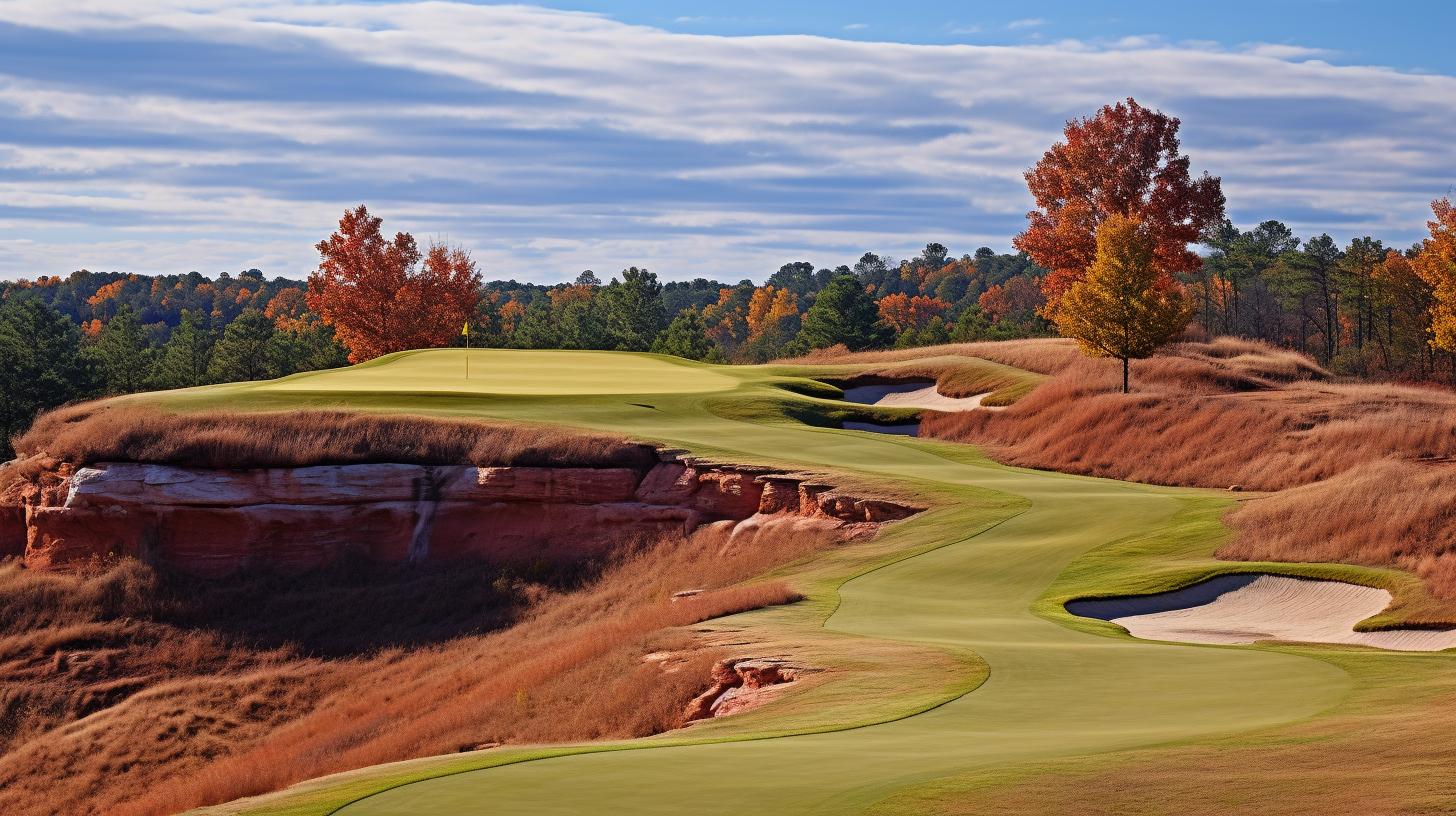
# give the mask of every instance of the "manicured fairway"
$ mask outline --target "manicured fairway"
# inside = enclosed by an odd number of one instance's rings
[[[771,813],[852,813],[921,783],[991,769],[1253,729],[1308,717],[1337,704],[1351,688],[1351,677],[1327,661],[1279,650],[1158,644],[1117,637],[1106,624],[1065,624],[1034,613],[1033,606],[1074,560],[1106,544],[1136,542],[1138,552],[1211,550],[1207,537],[1222,501],[1207,494],[1013,469],[994,464],[967,448],[912,439],[807,426],[784,420],[777,411],[787,402],[816,403],[779,388],[789,369],[686,367],[649,356],[491,352],[490,390],[514,398],[431,399],[422,385],[451,363],[451,351],[407,355],[366,369],[294,377],[284,383],[178,392],[168,400],[176,408],[228,405],[277,408],[283,386],[301,395],[292,405],[345,404],[372,410],[413,410],[539,420],[615,430],[721,457],[833,471],[934,496],[939,509],[896,526],[906,548],[943,545],[863,574],[840,587],[838,607],[812,624],[872,642],[905,641],[948,650],[972,650],[990,665],[989,679],[976,690],[922,714],[868,727],[796,736],[687,745],[647,739],[640,750],[597,750],[464,772],[396,787],[343,806],[345,816],[396,814]],[[367,786],[332,803],[290,806],[287,796],[259,813],[327,813]],[[714,738],[759,736],[770,708],[738,734],[725,719]],[[493,752],[482,763],[530,757],[522,748]],[[736,618],[747,629],[782,610],[765,610]],[[685,392],[709,392],[725,379],[731,391],[667,394],[677,381]],[[988,490],[1006,500],[1001,510],[987,511]],[[635,400],[625,389],[657,397]],[[984,532],[990,511],[1000,520]]]

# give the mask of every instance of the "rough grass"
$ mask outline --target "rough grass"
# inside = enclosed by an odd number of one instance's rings
[[[1245,503],[1229,518],[1238,536],[1219,550],[1219,556],[1232,559],[1310,562],[1338,562],[1377,566],[1395,566],[1420,575],[1438,598],[1456,599],[1456,466],[1448,464],[1385,460],[1355,468],[1323,481]]]
[[[1108,361],[1079,360],[1003,412],[928,413],[922,423],[923,436],[984,444],[998,459],[1017,465],[1157,484],[1275,490],[1307,484],[1392,456],[1411,459],[1456,456],[1456,395],[1434,389],[1387,385],[1331,383],[1307,357],[1250,342],[1221,339],[1211,343],[1180,345],[1166,355],[1134,363],[1134,394],[1119,394],[1117,377]]]
[[[253,576],[229,582],[186,582],[129,562],[87,575],[39,575],[11,565],[0,568],[0,670],[8,680],[1,697],[7,730],[0,759],[0,811],[8,813],[163,814],[267,791],[334,771],[488,744],[642,736],[678,726],[684,704],[705,687],[716,650],[699,648],[681,627],[722,615],[797,599],[782,582],[741,583],[830,543],[830,536],[765,534],[729,547],[721,531],[709,527],[688,541],[670,539],[629,546],[595,577],[536,579],[501,574],[484,565],[465,565],[386,576],[362,565],[297,579]],[[646,652],[682,650],[670,666],[642,661]],[[672,603],[673,590],[706,588],[700,596]]]
[[[814,351],[807,355],[779,361],[790,364],[827,365],[870,365],[921,360],[928,357],[946,355],[984,359],[1027,371],[1043,374],[1055,374],[1075,363],[1081,355],[1073,341],[1057,338],[964,343],[916,348],[873,351],[851,352],[841,345]]]
[[[564,431],[537,425],[333,411],[249,412],[214,411],[173,413],[121,401],[99,401],[62,408],[40,416],[29,430],[14,440],[14,448],[23,456],[46,455],[78,465],[102,461],[154,462],[199,467],[290,467],[371,462],[513,466],[646,467],[657,460],[652,447],[609,434]]]

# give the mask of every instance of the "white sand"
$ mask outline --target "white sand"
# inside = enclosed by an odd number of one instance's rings
[[[910,384],[899,384],[860,386],[845,389],[845,400],[851,402],[889,407],[920,408],[948,412],[975,410],[999,410],[1001,406],[983,406],[982,402],[989,392],[962,398],[947,397],[938,392],[934,383],[928,385]]]
[[[1353,625],[1387,608],[1392,596],[1385,590],[1341,582],[1263,575],[1247,585],[1225,593],[1206,604],[1178,610],[1120,617],[1111,619],[1139,638],[1200,643],[1244,644],[1268,640],[1353,644],[1405,651],[1435,651],[1456,647],[1456,630],[1400,630],[1356,632]]]

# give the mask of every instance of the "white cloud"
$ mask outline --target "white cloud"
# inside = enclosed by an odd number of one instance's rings
[[[1019,30],[1044,26],[1046,22],[1043,18],[1021,18],[1007,23],[1005,27],[1009,30]]]
[[[723,37],[676,33],[588,14],[460,3],[318,3],[263,0],[245,6],[210,0],[141,0],[123,7],[101,0],[0,0],[0,20],[102,41],[154,38],[252,50],[262,71],[274,55],[312,54],[337,85],[325,98],[292,96],[246,71],[192,63],[172,82],[127,85],[128,76],[30,74],[24,61],[7,60],[0,81],[0,167],[0,215],[8,242],[0,253],[0,275],[56,273],[80,266],[165,271],[236,269],[266,263],[265,271],[298,274],[312,265],[312,245],[346,206],[365,199],[393,227],[449,235],[474,247],[490,273],[534,280],[645,263],[670,277],[764,275],[792,256],[839,264],[866,250],[911,251],[933,238],[964,252],[982,243],[1005,248],[1029,202],[1019,174],[1057,137],[1064,121],[1128,95],[1184,118],[1183,139],[1197,169],[1221,174],[1236,218],[1279,218],[1329,231],[1376,231],[1402,242],[1421,230],[1425,204],[1456,180],[1454,78],[1321,62],[1315,50],[1264,44],[1225,50],[1208,43],[1170,44],[1156,37],[1016,46],[923,46],[802,36]],[[349,80],[354,69],[407,72],[396,86]]]

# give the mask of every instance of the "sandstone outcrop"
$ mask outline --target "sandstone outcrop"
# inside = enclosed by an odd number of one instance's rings
[[[382,463],[240,470],[215,470],[140,463],[103,463],[76,469],[57,463],[0,498],[0,555],[23,555],[27,568],[48,569],[110,557],[135,557],[198,575],[217,576],[252,566],[295,572],[317,568],[349,552],[388,563],[465,558],[532,564],[574,562],[601,554],[627,537],[690,533],[705,523],[730,527],[729,543],[781,525],[855,527],[907,517],[919,509],[878,499],[860,499],[793,476],[698,462],[664,451],[663,461],[643,471],[628,468],[436,466]]]
[[[784,685],[795,681],[811,670],[782,658],[733,658],[719,661],[713,667],[710,687],[689,703],[683,714],[684,723],[743,712],[760,706],[782,691]]]

